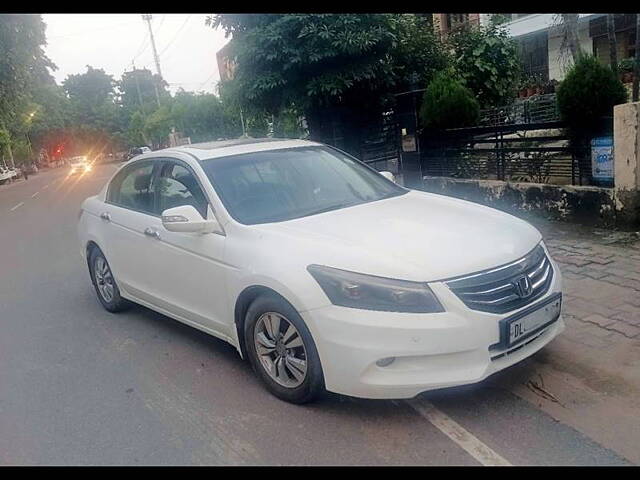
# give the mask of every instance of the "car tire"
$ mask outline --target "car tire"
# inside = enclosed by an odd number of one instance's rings
[[[132,305],[128,301],[121,297],[119,289],[110,267],[103,253],[97,246],[90,250],[89,257],[89,268],[91,279],[100,302],[107,311],[115,313],[128,309]]]
[[[245,317],[244,328],[245,351],[254,370],[272,394],[284,401],[296,404],[302,404],[314,401],[325,391],[324,379],[320,361],[314,341],[305,323],[294,307],[282,298],[274,294],[267,294],[259,297],[250,304]],[[287,350],[282,337],[277,348],[286,351],[280,358],[280,362],[272,362],[271,357],[279,355],[275,348],[271,354],[265,355],[266,348],[257,343],[256,336],[267,333],[264,329],[267,318],[279,318],[279,329],[282,335],[289,333],[288,324],[294,327],[295,333],[291,335],[289,345],[296,343],[302,344]],[[294,363],[298,366],[303,358],[306,365],[304,379],[300,382],[300,370],[293,367]],[[292,385],[282,385],[282,379],[277,380],[278,376],[273,377],[276,371],[289,379]],[[270,363],[273,368],[266,367]],[[279,364],[282,368],[274,367]],[[260,354],[257,349],[262,349]]]

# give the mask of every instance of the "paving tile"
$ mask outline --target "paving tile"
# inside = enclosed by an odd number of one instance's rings
[[[607,328],[613,330],[617,331],[630,338],[636,338],[640,336],[640,327],[634,326],[621,321],[616,321],[612,324],[607,326]]]
[[[605,327],[612,324],[616,322],[614,319],[597,314],[592,314],[592,315],[585,317],[584,320],[586,322],[594,323],[600,326],[601,327]]]
[[[583,268],[581,273],[586,276],[591,277],[589,278],[599,279],[605,276],[607,276],[607,273],[597,269],[594,269],[589,266],[590,267],[585,267]]]
[[[611,318],[615,320],[622,321],[628,324],[640,327],[640,311],[633,312],[624,312],[617,314],[613,315]]]

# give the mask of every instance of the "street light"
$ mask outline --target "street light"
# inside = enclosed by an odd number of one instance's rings
[[[30,139],[28,129],[25,132],[26,137],[28,142],[29,149],[29,153],[32,160],[33,154],[32,145]],[[34,111],[28,114],[29,119],[29,123],[37,112],[38,111]],[[31,125],[29,124],[29,129]]]

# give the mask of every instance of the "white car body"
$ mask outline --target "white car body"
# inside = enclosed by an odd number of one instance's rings
[[[327,390],[364,398],[410,398],[426,390],[476,382],[535,353],[565,328],[560,313],[532,336],[507,348],[491,348],[504,340],[501,324],[547,302],[560,302],[561,276],[535,228],[516,217],[484,206],[444,196],[417,191],[390,198],[285,221],[252,225],[240,224],[228,213],[202,168],[201,161],[244,153],[319,145],[311,141],[286,140],[240,144],[188,145],[140,155],[121,167],[150,158],[175,158],[191,166],[210,202],[209,218],[215,218],[221,227],[218,233],[196,234],[169,232],[164,228],[160,217],[144,214],[105,203],[107,188],[84,202],[78,228],[82,254],[85,258],[90,241],[98,245],[107,257],[122,296],[229,342],[244,354],[236,323],[243,296],[256,287],[271,289],[286,299],[300,314],[311,333],[318,350]],[[359,309],[334,305],[306,268],[314,264],[375,276],[427,283],[445,310],[441,313],[400,313]],[[550,264],[548,288],[541,297],[507,313],[490,313],[469,308],[444,280],[484,271],[516,262],[541,245]],[[159,238],[152,238],[142,233],[147,227],[159,231]],[[110,216],[108,223],[99,217],[107,212]],[[377,361],[394,358],[390,365]]]

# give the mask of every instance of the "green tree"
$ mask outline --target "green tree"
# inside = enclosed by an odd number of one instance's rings
[[[399,14],[253,14],[247,15],[224,14],[210,17],[207,22],[214,27],[221,26],[231,38],[229,53],[236,65],[233,80],[221,87],[226,93],[223,97],[237,97],[235,103],[247,119],[248,124],[263,125],[263,114],[276,116],[285,111],[300,112],[306,119],[313,136],[322,136],[332,128],[332,122],[337,119],[353,128],[345,137],[352,144],[344,148],[355,150],[360,141],[357,137],[361,130],[357,128],[378,115],[393,102],[393,94],[425,81],[446,64],[446,55],[422,16]]]
[[[171,114],[171,107],[165,104],[156,110],[145,119],[144,127],[144,131],[147,137],[152,141],[153,147],[158,148],[166,147],[173,122]]]
[[[478,26],[471,26],[453,33],[449,38],[448,42],[453,51],[454,61],[454,66],[458,74],[475,94],[482,107],[497,106],[508,103],[513,99],[518,80],[521,74],[521,67],[515,40],[510,38],[504,27],[492,24],[486,27]]]
[[[234,118],[225,108],[220,98],[214,94],[178,91],[172,101],[171,115],[175,128],[187,136],[191,137],[192,142],[208,141],[221,138],[238,137],[242,132],[238,117]]]
[[[622,83],[612,69],[600,63],[597,58],[591,55],[582,54],[568,72],[565,78],[560,84],[557,90],[557,100],[561,118],[569,124],[571,130],[575,136],[587,138],[595,133],[601,118],[605,116],[612,116],[614,105],[624,103],[627,98],[627,93]]]
[[[159,75],[153,73],[149,70],[145,68],[124,72],[121,78],[117,83],[117,87],[119,95],[119,102],[127,111],[131,113],[136,110],[141,109],[149,113],[158,108],[158,97],[161,103],[170,98],[170,94],[167,89],[168,85]],[[158,94],[156,98],[156,90]]]
[[[472,91],[455,78],[454,71],[446,70],[438,74],[429,85],[425,93],[420,111],[421,121],[426,128],[443,129],[463,127],[475,125],[479,118],[479,105]]]
[[[45,25],[40,15],[0,14],[0,129],[10,132],[14,127],[17,117],[23,109],[25,102],[29,101],[29,95],[38,80],[50,76],[48,69],[55,69],[55,65],[51,62],[45,54],[43,48],[46,44],[45,31]],[[17,136],[9,134],[9,141],[5,143],[4,148],[12,158],[11,141]]]
[[[105,73],[103,69],[95,69],[88,64],[86,73],[68,75],[66,79],[62,82],[63,87],[69,98],[74,102],[84,105],[100,105],[106,102],[113,102],[115,94],[115,82],[112,76]]]
[[[116,82],[112,76],[105,73],[103,69],[87,66],[87,71],[83,73],[70,75],[63,81],[63,88],[69,100],[70,124],[73,128],[74,134],[71,138],[71,142],[67,149],[69,154],[87,154],[112,149],[112,145],[116,136],[121,136],[126,129],[128,121],[126,113],[117,103]]]

